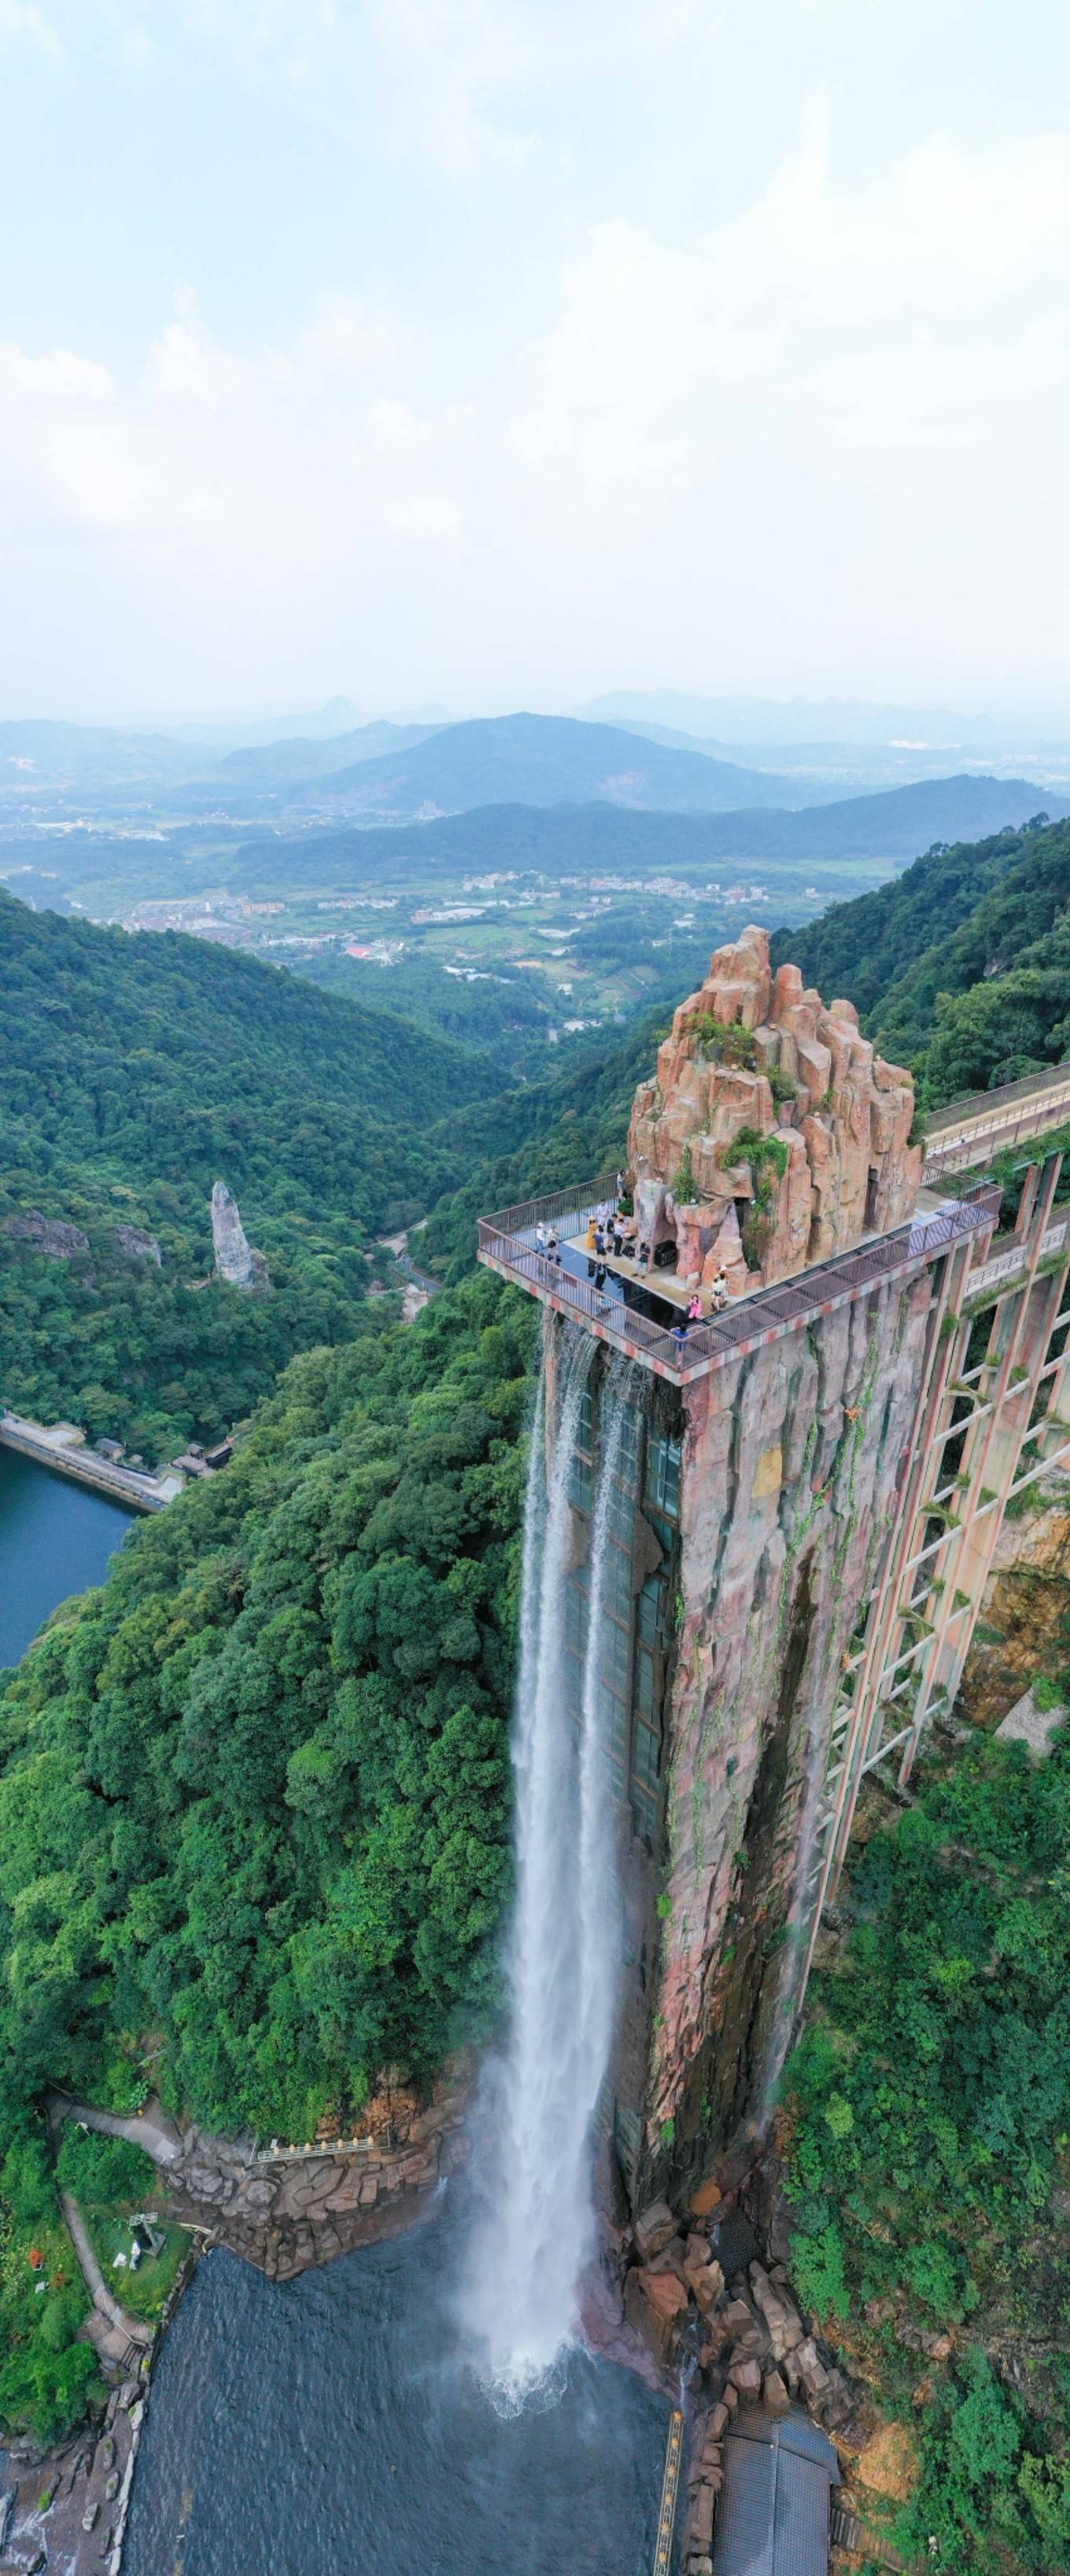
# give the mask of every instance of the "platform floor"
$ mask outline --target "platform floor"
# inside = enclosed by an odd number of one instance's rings
[[[667,1319],[670,1325],[675,1322],[680,1311],[685,1312],[694,1291],[678,1279],[674,1271],[666,1269],[640,1269],[635,1259],[626,1259],[607,1254],[603,1259],[605,1268],[613,1277],[650,1297],[652,1305],[668,1308]],[[567,1264],[574,1274],[586,1278],[591,1257],[587,1251],[585,1234],[562,1241],[562,1253],[573,1256]],[[713,1311],[708,1296],[703,1296],[704,1320]],[[660,1313],[655,1320],[667,1320]]]

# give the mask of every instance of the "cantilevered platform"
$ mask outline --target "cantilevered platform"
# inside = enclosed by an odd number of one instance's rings
[[[966,1233],[992,1231],[1001,1201],[998,1187],[978,1183],[957,1201],[931,1201],[927,1192],[913,1221],[763,1290],[742,1297],[714,1319],[692,1326],[681,1339],[679,1303],[658,1295],[658,1273],[632,1280],[621,1263],[608,1270],[601,1291],[588,1279],[588,1255],[576,1244],[599,1207],[614,1201],[615,1177],[605,1175],[570,1191],[520,1204],[478,1222],[478,1258],[484,1265],[657,1374],[678,1383],[690,1383],[838,1307],[874,1293],[886,1280],[920,1270]],[[559,1239],[560,1257],[552,1260],[537,1247],[536,1228],[553,1227]]]
[[[683,1287],[660,1280],[658,1271],[634,1275],[628,1262],[608,1261],[601,1291],[593,1285],[583,1238],[590,1220],[605,1204],[616,1205],[614,1173],[478,1221],[478,1260],[661,1376],[687,1383],[838,1307],[874,1292],[885,1280],[925,1266],[965,1234],[993,1230],[1002,1196],[998,1186],[980,1181],[954,1201],[938,1196],[942,1176],[987,1165],[996,1152],[1070,1122],[1070,1060],[1045,1073],[954,1103],[931,1120],[922,1188],[913,1220],[768,1288],[745,1295],[716,1317],[682,1331]],[[551,1261],[538,1248],[536,1229],[540,1224],[557,1232],[560,1257]]]

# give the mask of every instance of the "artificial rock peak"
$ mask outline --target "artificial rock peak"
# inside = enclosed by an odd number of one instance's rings
[[[768,933],[749,925],[737,941],[716,951],[702,988],[681,1004],[658,1054],[656,1078],[637,1086],[629,1131],[628,1160],[639,1227],[654,1256],[662,1243],[676,1241],[678,1277],[707,1285],[723,1267],[732,1296],[782,1279],[910,1216],[921,1177],[922,1147],[910,1141],[915,1109],[912,1075],[882,1060],[859,1031],[856,1007],[842,998],[825,1005],[792,963],[771,971]]]

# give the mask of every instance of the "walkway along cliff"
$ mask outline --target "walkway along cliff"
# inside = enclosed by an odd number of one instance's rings
[[[587,1222],[617,1191],[608,1177],[481,1222],[479,1258],[541,1300],[548,1315],[546,1437],[568,1437],[570,1533],[562,1592],[563,1688],[577,1728],[593,1660],[601,1680],[605,1795],[615,1815],[620,1906],[619,2012],[601,2101],[634,2208],[663,2192],[680,2200],[753,2156],[796,2023],[823,1908],[833,1898],[863,1778],[878,1765],[905,1784],[925,1725],[954,1701],[1008,1501],[1070,1453],[1066,1283],[1070,1222],[1056,1203],[1059,1155],[1033,1165],[1012,1230],[999,1234],[1000,1190],[970,1177],[1006,1138],[1044,1132],[1062,1104],[1061,1075],[959,1105],[943,1119],[923,1168],[909,1075],[875,1058],[848,1003],[823,1004],[790,967],[770,976],[766,935],[748,929],[681,1010],[633,1109],[626,1186],[649,1257],[589,1258]],[[576,1326],[596,1343],[578,1406],[555,1403]],[[606,1474],[611,1486],[593,1651],[589,1570],[596,1500]],[[598,1423],[613,1366],[613,1461]],[[684,1331],[681,1310],[697,1300],[703,1313]]]

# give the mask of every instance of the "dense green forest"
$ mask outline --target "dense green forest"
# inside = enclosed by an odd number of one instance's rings
[[[793,2269],[804,2296],[889,2415],[918,2428],[920,2481],[893,2532],[910,2565],[928,2558],[965,2576],[1055,2576],[1070,2563],[1070,2275],[1062,2217],[1070,2170],[1070,1746],[1064,1735],[1043,1765],[982,1737],[967,1753],[931,1750],[909,1811],[890,1813],[855,1852],[839,1906],[849,1928],[845,1946],[811,1986],[805,2034],[786,2078],[787,2172],[794,2213]],[[933,1105],[1059,1062],[1070,1050],[1070,831],[1062,824],[929,855],[897,882],[777,942],[828,995],[841,989],[865,1004],[865,1025],[891,1057],[914,1066],[922,1099]],[[1020,1148],[996,1165],[1013,1207],[1020,1184]],[[1070,1587],[1065,1587],[1064,1638],[1070,1660]]]
[[[1064,2569],[1070,2559],[1070,2253],[1052,2201],[1065,2205],[1070,2147],[1070,1750],[1065,1730],[1045,1763],[982,1738],[947,1770],[931,1757],[915,1805],[875,1832],[855,1858],[841,1906],[854,1927],[841,1959],[813,1981],[805,2037],[787,2074],[794,2273],[801,2292],[891,2413],[921,2427],[922,2481],[895,2534],[913,2564],[935,2535],[937,2564],[981,2576]],[[921,2336],[945,2338],[934,2356]]]
[[[195,941],[131,938],[11,907],[5,991],[25,996],[4,1073],[6,1207],[34,1205],[83,1225],[91,1240],[83,1352],[123,1354],[103,1234],[119,1220],[150,1225],[169,1258],[207,1259],[204,1199],[221,1168],[281,1283],[287,1259],[341,1291],[321,1326],[306,1303],[289,1327],[317,1343],[270,1388],[287,1348],[257,1350],[227,1412],[259,1402],[227,1472],[130,1537],[104,1587],[58,1613],[0,1697],[0,2219],[9,2252],[0,2271],[0,2413],[51,2433],[82,2406],[92,2359],[72,2341],[83,2307],[57,2252],[40,2300],[25,2272],[28,2243],[52,2244],[56,2206],[35,2101],[56,2078],[118,2104],[138,2097],[144,2032],[166,2041],[154,2071],[169,2102],[213,2124],[307,2133],[328,2104],[350,2115],[386,2057],[429,2072],[452,2041],[487,2030],[498,2005],[494,1939],[507,1885],[505,1744],[513,1662],[522,1441],[537,1320],[530,1306],[472,1268],[474,1214],[616,1161],[635,1081],[650,1068],[656,1023],[505,1092],[488,1060],[299,984]],[[1008,2392],[999,2374],[1001,2301],[1051,2254],[1045,2204],[1070,2132],[1059,2060],[1070,1987],[1061,1921],[1070,1771],[1060,1756],[1039,1774],[986,1750],[871,1846],[857,1873],[857,1928],[845,1968],[825,1975],[793,2075],[797,2255],[804,2287],[827,2325],[857,2339],[873,2301],[909,2297],[961,2334],[930,2401],[925,2507],[950,2567],[1036,2570],[1066,2504],[1045,2443],[1064,2440],[1060,2372]],[[410,1332],[377,1320],[360,1297],[367,1234],[413,1204],[433,1207],[419,1253],[451,1283]],[[980,985],[959,992],[963,1009],[1025,971],[1023,955],[1058,929],[1059,834],[1018,837],[983,893],[1033,868],[1009,927],[1022,933],[1006,971],[982,926]],[[217,1403],[230,1351],[196,1341],[171,1364],[188,1412],[200,1367]],[[165,1269],[133,1264],[150,1393]],[[892,2314],[873,2333],[866,2363],[889,2405],[903,2401]],[[244,1319],[284,1307],[282,1284],[268,1301],[189,1291]],[[61,1346],[61,1315],[29,1301],[23,1328]],[[969,2525],[994,2515],[999,2498],[1002,2555],[985,2559]],[[40,1263],[40,1296],[57,1279],[70,1300],[76,1264]],[[8,1273],[26,1281],[34,1257],[16,1250]]]
[[[833,906],[810,930],[778,933],[775,958],[793,957],[828,999],[842,991],[859,1004],[865,1028],[887,1055],[914,1068],[922,1105],[932,1107],[971,1091],[989,1088],[1062,1060],[1070,1049],[1070,826],[1061,822],[929,854],[898,879],[851,904]]]
[[[15,1409],[49,1420],[66,1415],[155,1459],[192,1437],[216,1438],[267,1392],[294,1350],[344,1340],[367,1323],[368,1249],[377,1233],[417,1216],[463,1177],[469,1155],[459,1116],[495,1096],[501,1077],[484,1054],[321,992],[287,973],[175,934],[131,934],[28,909],[0,891],[0,994],[5,1034],[0,1080],[0,1396]],[[273,1293],[249,1299],[211,1278],[210,1190],[219,1177],[236,1192],[250,1239],[267,1255]],[[61,1260],[4,1231],[4,1220],[36,1211],[78,1227],[89,1250]],[[160,1248],[160,1264],[124,1252],[116,1227],[145,1229]]]
[[[165,2099],[213,2125],[305,2136],[328,2104],[350,2119],[384,2060],[430,2072],[449,2045],[486,2030],[497,2006],[496,1932],[506,1881],[506,1736],[516,1611],[515,1532],[535,1311],[480,1273],[406,1330],[295,1360],[226,1472],[129,1537],[105,1586],[57,1613],[0,1698],[0,1948],[0,2190],[17,2250],[11,2276],[24,2293],[0,2381],[0,2410],[48,2430],[81,2402],[83,2364],[69,2357],[80,2308],[63,2287],[38,2303],[26,2273],[26,2231],[39,2231],[47,2186],[33,2100],[50,2077],[117,2104],[138,2097],[140,2032],[166,2036],[156,2071]]]
[[[503,1078],[537,1079],[550,1069],[548,1035],[554,1016],[546,986],[525,973],[499,968],[472,981],[449,973],[436,959],[419,955],[403,957],[388,970],[379,965],[330,950],[302,959],[295,971],[322,988],[359,1001],[374,1010],[386,1009],[429,1033],[441,1032],[465,1045],[486,1051],[501,1069]]]

